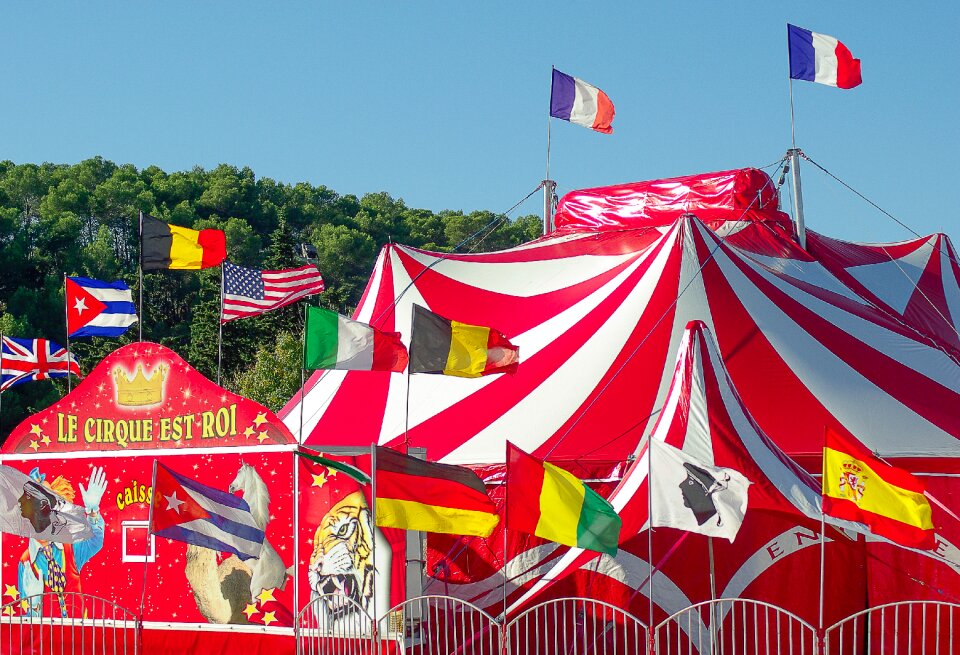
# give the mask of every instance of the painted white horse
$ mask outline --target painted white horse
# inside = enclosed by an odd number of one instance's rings
[[[269,492],[261,477],[251,465],[244,462],[227,490],[231,493],[242,490],[244,499],[250,507],[251,513],[257,526],[266,532],[266,526],[270,516],[269,510],[270,498]],[[254,598],[265,589],[283,588],[290,573],[280,557],[269,541],[265,539],[260,558],[247,560],[243,563],[251,569],[250,591]]]

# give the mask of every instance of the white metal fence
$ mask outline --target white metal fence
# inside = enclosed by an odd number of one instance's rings
[[[960,605],[945,602],[925,601],[908,601],[882,605],[859,612],[837,623],[825,631],[825,654],[830,655],[960,655]]]
[[[554,599],[534,606],[504,622],[472,604],[449,596],[421,596],[394,607],[377,621],[353,600],[340,596],[315,597],[297,616],[295,630],[297,655],[373,655],[386,652],[408,655],[927,655],[960,655],[960,604],[930,601],[905,601],[883,605],[859,612],[825,629],[821,640],[815,627],[786,610],[764,602],[745,599],[723,599],[696,604],[666,618],[651,630],[642,621],[621,608],[601,601],[582,598]],[[8,655],[140,655],[142,623],[133,612],[100,597],[70,592],[61,594],[51,593],[17,599],[0,607],[0,653]]]
[[[532,607],[508,621],[504,629],[505,652],[511,655],[633,655],[647,652],[648,633],[647,628],[642,622],[624,610],[605,602],[581,598],[562,598],[548,601]]]
[[[137,655],[140,651],[140,637],[141,623],[136,615],[123,607],[100,597],[72,592],[46,593],[17,599],[0,607],[0,654],[65,655],[70,654],[93,655]]]
[[[792,613],[767,603],[746,599],[718,599],[697,604],[679,611],[658,624],[655,630],[655,652],[659,655],[741,655],[747,653],[754,655],[817,655],[819,644],[815,628]]]

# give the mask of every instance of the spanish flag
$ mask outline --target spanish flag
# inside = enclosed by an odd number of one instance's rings
[[[622,521],[610,503],[569,472],[552,464],[543,462],[507,442],[507,501],[506,528],[535,535],[554,542],[616,556]]]
[[[466,324],[447,319],[415,304],[413,314],[411,343],[409,354],[411,373],[430,373],[472,378],[499,373],[516,373],[519,361],[519,350],[500,332],[491,328]]]
[[[143,214],[141,226],[141,270],[162,270],[167,269],[196,270],[220,265],[226,257],[225,232],[214,229],[206,229],[198,231],[170,224],[148,215]]]
[[[823,511],[826,515],[865,524],[871,532],[903,546],[922,549],[935,548],[934,531],[930,506],[924,494],[924,486],[918,479],[906,471],[883,462],[858,441],[844,437],[827,427],[823,459],[822,493]]]
[[[376,492],[375,505],[375,522],[378,526],[437,533],[488,537],[499,522],[496,506],[487,494],[484,484],[477,474],[465,467],[427,462],[384,447],[377,447],[375,469]]]

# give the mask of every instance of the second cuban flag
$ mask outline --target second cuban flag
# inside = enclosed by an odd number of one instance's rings
[[[119,336],[138,320],[131,290],[125,282],[121,281],[106,282],[84,277],[66,277],[65,289],[68,334],[70,338],[99,336],[104,337],[114,337]]]

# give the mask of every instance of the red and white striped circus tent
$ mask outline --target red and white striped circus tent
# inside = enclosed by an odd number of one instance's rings
[[[440,254],[394,244],[383,248],[355,317],[409,338],[411,307],[416,302],[448,318],[497,328],[520,347],[522,365],[516,375],[468,380],[426,375],[411,376],[407,419],[407,376],[363,372],[314,374],[305,386],[302,443],[332,445],[403,444],[426,448],[429,459],[459,463],[502,463],[506,438],[542,457],[621,461],[634,452],[663,402],[683,329],[690,320],[702,320],[715,336],[734,383],[760,426],[792,457],[819,456],[825,425],[847,430],[886,458],[915,459],[922,470],[960,473],[960,336],[954,316],[960,316],[960,271],[950,239],[942,234],[891,244],[846,243],[808,231],[808,251],[797,246],[788,217],[779,211],[771,180],[760,171],[751,169],[574,192],[560,200],[554,234],[516,248],[487,254]],[[300,434],[299,394],[280,414],[294,434]]]
[[[441,376],[336,371],[315,374],[279,415],[303,444],[317,447],[386,445],[424,448],[430,460],[476,465],[495,483],[508,441],[594,481],[608,494],[657,423],[675,375],[674,364],[689,322],[699,320],[714,337],[718,354],[751,426],[809,471],[818,473],[826,426],[851,434],[887,459],[927,476],[928,487],[949,505],[957,506],[956,474],[960,474],[960,267],[948,236],[940,234],[889,244],[850,243],[807,231],[807,250],[800,248],[769,176],[755,168],[577,191],[560,200],[553,234],[509,250],[485,254],[434,253],[391,243],[383,249],[354,318],[409,337],[414,302],[450,319],[497,328],[521,349],[517,375],[464,379]],[[870,589],[960,599],[960,568],[879,547],[884,559],[912,569],[910,576],[886,576]],[[802,550],[807,538],[791,530],[811,519],[778,517],[723,548],[729,582],[747,560]],[[531,539],[516,544],[512,534],[507,568],[517,599],[555,565],[563,550]],[[497,555],[485,558],[492,571],[485,577],[458,559],[451,568],[461,596],[493,606]],[[863,585],[871,565],[868,549],[847,549],[827,569],[847,572],[834,579],[840,589]],[[807,548],[777,583],[763,584],[766,600],[783,601],[792,580],[817,578],[817,557]],[[643,579],[629,559],[647,556],[628,544],[616,562],[624,594]],[[682,602],[704,600],[706,577],[694,581],[680,571],[673,580]],[[944,535],[940,553],[960,563],[960,525],[937,526]],[[684,545],[683,561],[705,556],[704,542],[694,538]],[[431,543],[434,560],[455,549],[438,538]],[[654,542],[654,558],[670,549],[668,542]],[[487,548],[497,549],[495,532]]]

